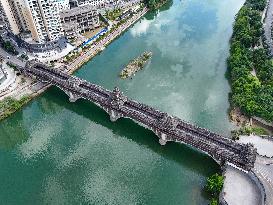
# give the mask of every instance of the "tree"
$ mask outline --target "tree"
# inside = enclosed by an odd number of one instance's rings
[[[224,181],[224,177],[216,173],[217,174],[211,175],[213,176],[208,177],[206,186],[206,190],[213,196],[215,197],[219,195],[223,187]]]
[[[248,116],[257,116],[269,121],[273,121],[273,62],[269,56],[266,48],[260,47],[260,39],[262,39],[263,33],[261,18],[261,11],[265,8],[266,0],[246,0],[245,5],[240,10],[236,16],[236,19],[233,28],[233,33],[230,46],[230,55],[227,62],[228,66],[228,75],[230,78],[232,92],[230,96],[230,102],[233,107],[239,107],[242,112]],[[256,77],[251,72],[252,70],[256,71]]]
[[[210,205],[218,205],[218,200],[214,198],[213,197],[210,201]]]

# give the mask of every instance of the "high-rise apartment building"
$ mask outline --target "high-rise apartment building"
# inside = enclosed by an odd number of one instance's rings
[[[69,0],[8,0],[0,0],[3,9],[9,22],[9,26],[13,34],[17,35],[21,32],[26,31],[30,31],[32,35],[33,40],[39,43],[44,43],[44,42],[57,40],[59,38],[63,35],[61,25],[59,13],[60,9],[64,8],[65,9],[69,8]]]
[[[33,39],[39,42],[52,41],[56,40],[62,36],[62,31],[60,23],[59,9],[59,5],[57,1],[58,0],[25,0],[27,6],[30,12],[31,22],[34,26],[32,27],[28,27],[32,34],[33,38]]]
[[[19,22],[18,21],[19,18],[16,9],[14,7],[14,2],[9,0],[0,0],[2,13],[2,18],[7,20],[9,22],[6,22],[8,28],[16,35],[20,33],[20,31],[21,27]]]

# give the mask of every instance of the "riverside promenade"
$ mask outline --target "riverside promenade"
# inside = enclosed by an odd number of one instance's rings
[[[67,66],[66,72],[70,74],[71,74],[79,68],[85,63],[95,56],[100,52],[109,44],[119,36],[126,30],[143,16],[147,13],[148,9],[145,7],[141,12],[136,14],[125,23],[116,28],[113,32],[111,32],[105,36],[102,40],[97,43],[96,43],[86,52],[82,55],[77,58]]]

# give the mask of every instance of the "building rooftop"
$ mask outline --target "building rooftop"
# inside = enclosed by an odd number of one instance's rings
[[[97,11],[95,7],[91,5],[84,5],[86,6],[82,6],[71,8],[73,9],[66,10],[62,12],[60,12],[60,17],[62,18],[74,16],[79,14],[88,12],[93,10],[96,11]]]
[[[67,31],[73,29],[78,29],[76,28],[80,25],[78,23],[74,22],[65,22],[67,23],[63,23],[62,26],[65,31]]]

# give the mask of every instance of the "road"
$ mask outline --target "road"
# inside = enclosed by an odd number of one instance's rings
[[[266,197],[266,205],[272,205],[273,203],[273,159],[261,157],[262,156],[257,156],[257,158],[254,169],[253,170],[257,177],[259,178],[263,185],[265,189]]]
[[[3,48],[0,47],[0,56],[1,56],[5,59],[10,61],[18,65],[23,66],[25,65],[25,62],[22,61],[17,58],[17,56],[7,53],[4,49],[3,51]],[[9,60],[8,58],[9,56]]]
[[[273,55],[273,49],[272,32],[273,15],[273,0],[269,0],[268,7],[266,12],[266,16],[264,22],[264,27],[263,25],[264,29],[265,35],[266,40],[265,41],[268,46],[269,46],[270,54]]]

